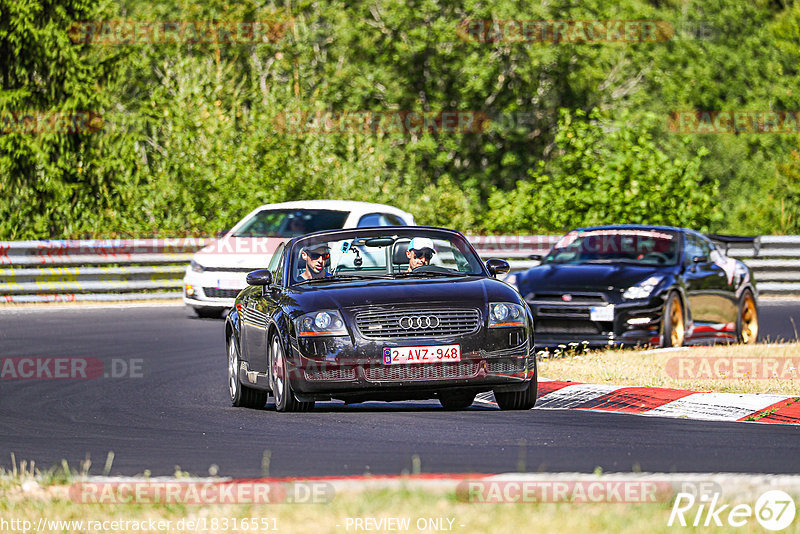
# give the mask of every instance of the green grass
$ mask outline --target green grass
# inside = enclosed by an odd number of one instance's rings
[[[252,528],[242,528],[241,521],[246,519],[268,528],[257,532],[271,532],[274,526],[281,532],[334,534],[369,531],[356,528],[356,519],[378,521],[384,519],[409,520],[408,532],[506,533],[537,532],[606,532],[610,533],[669,532],[731,532],[731,527],[667,527],[673,501],[642,504],[606,503],[589,504],[566,502],[551,503],[489,504],[464,502],[464,494],[456,491],[456,483],[442,483],[431,489],[413,488],[413,478],[389,488],[339,490],[327,504],[213,505],[162,504],[158,505],[130,504],[101,505],[80,503],[70,498],[70,484],[81,479],[82,475],[66,467],[42,473],[29,465],[10,471],[0,471],[0,519],[16,520],[19,527],[25,520],[36,526],[41,518],[65,521],[83,521],[83,530],[74,525],[63,530],[47,529],[38,532],[165,532],[156,528],[124,529],[125,523],[112,524],[111,521],[169,521],[173,532],[254,532]],[[754,518],[745,526],[734,531],[744,533],[764,531]],[[755,498],[733,499],[730,504],[755,504]],[[800,533],[800,519],[783,532]],[[429,520],[438,520],[440,525],[453,530],[439,530],[430,527]],[[105,522],[105,528],[92,530],[88,521]],[[692,522],[695,509],[685,516]],[[182,520],[183,531],[175,530]],[[379,529],[370,531],[385,532],[390,530]],[[189,530],[190,520],[195,528]]]
[[[539,376],[557,380],[567,380],[595,384],[671,388],[698,391],[741,393],[767,393],[771,394],[800,395],[800,342],[781,344],[733,345],[720,345],[708,347],[693,347],[678,351],[662,352],[628,349],[585,351],[573,348],[545,357],[540,356]],[[715,369],[713,363],[721,359],[740,362],[742,366],[734,371],[733,362]],[[778,364],[774,367],[763,365],[769,362]],[[775,369],[765,373],[761,373],[766,369]]]

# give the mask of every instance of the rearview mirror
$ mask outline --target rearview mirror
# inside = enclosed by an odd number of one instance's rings
[[[708,261],[708,257],[706,256],[695,256],[692,258],[692,262],[696,264],[699,263],[707,263]]]
[[[259,286],[267,286],[272,284],[272,276],[270,271],[266,269],[260,269],[248,273],[246,279],[248,285]]]
[[[490,258],[486,263],[487,268],[491,276],[495,277],[499,274],[505,274],[509,272],[510,266],[507,261],[500,259],[494,258]]]

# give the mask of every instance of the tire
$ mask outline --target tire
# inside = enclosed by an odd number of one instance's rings
[[[746,289],[741,296],[738,307],[738,312],[736,325],[737,341],[744,344],[752,344],[757,342],[759,328],[758,311],[754,296],[750,289]]]
[[[678,347],[683,345],[685,340],[685,316],[681,299],[677,292],[674,291],[669,294],[664,309],[662,320],[662,333],[661,338],[662,340],[661,347]]]
[[[312,410],[314,406],[314,401],[306,402],[297,401],[292,391],[290,381],[286,371],[287,365],[284,351],[278,335],[273,335],[270,342],[270,383],[275,401],[276,411],[281,412],[303,412]]]
[[[217,319],[221,318],[226,308],[206,307],[193,307],[194,311],[198,317],[205,318],[212,318]]]
[[[524,390],[516,392],[493,392],[498,405],[501,410],[529,410],[533,408],[537,399],[538,381],[538,366],[535,366],[533,378]]]
[[[439,396],[439,401],[443,408],[450,411],[461,410],[468,408],[474,403],[475,393],[469,392],[442,392]]]
[[[268,398],[268,392],[252,388],[241,384],[239,377],[239,370],[241,366],[241,362],[233,333],[228,339],[228,384],[230,397],[232,406],[237,407],[263,408]]]

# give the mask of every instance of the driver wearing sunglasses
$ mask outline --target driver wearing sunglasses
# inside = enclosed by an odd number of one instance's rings
[[[425,265],[429,265],[431,259],[435,251],[434,245],[431,239],[422,237],[416,237],[411,239],[406,254],[409,260],[409,266],[406,272],[410,272],[417,268]]]
[[[326,269],[326,265],[330,257],[330,252],[328,246],[324,244],[320,244],[304,249],[301,253],[301,258],[305,261],[306,267],[305,271],[299,276],[306,280],[326,277],[330,276]]]

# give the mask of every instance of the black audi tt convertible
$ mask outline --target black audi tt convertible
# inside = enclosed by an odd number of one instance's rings
[[[532,310],[536,327],[536,346],[553,347],[561,344],[582,343],[591,346],[620,345],[658,345],[667,347],[721,340],[754,344],[758,335],[757,288],[750,268],[741,261],[726,256],[726,250],[707,237],[693,230],[660,226],[618,225],[575,229],[563,236],[538,265],[523,273],[512,275],[519,290]],[[713,236],[724,248],[731,242],[753,239]]]
[[[462,409],[471,405],[477,393],[493,391],[500,409],[532,409],[537,389],[535,357],[533,353],[533,321],[526,303],[514,288],[494,278],[510,269],[506,261],[492,258],[484,264],[464,236],[453,230],[423,227],[378,227],[312,233],[289,240],[276,251],[268,268],[248,273],[248,286],[238,296],[225,324],[231,401],[234,406],[263,407],[272,392],[277,411],[303,411],[311,409],[316,401],[339,399],[349,402],[437,398],[445,409]]]

